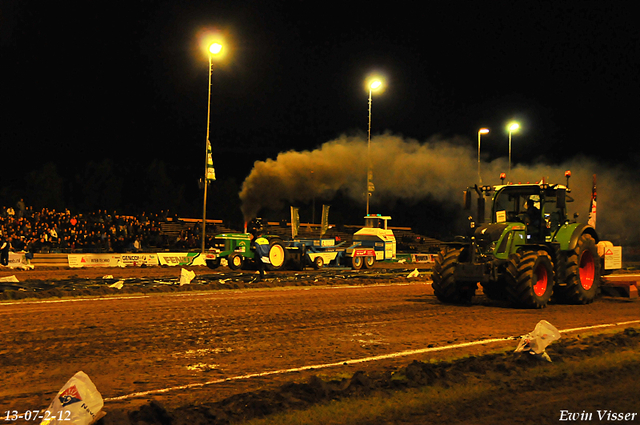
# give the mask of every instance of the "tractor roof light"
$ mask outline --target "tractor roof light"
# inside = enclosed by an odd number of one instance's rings
[[[565,176],[567,180],[567,182],[566,187],[569,188],[569,180],[571,176],[571,172],[572,171],[568,170],[566,171],[565,172]]]

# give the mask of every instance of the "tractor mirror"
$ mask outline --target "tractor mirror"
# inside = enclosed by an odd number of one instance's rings
[[[471,192],[468,190],[466,190],[462,193],[464,193],[464,210],[470,210],[471,208]]]
[[[564,190],[558,190],[556,194],[557,198],[556,207],[559,209],[565,209],[566,207],[566,191]]]

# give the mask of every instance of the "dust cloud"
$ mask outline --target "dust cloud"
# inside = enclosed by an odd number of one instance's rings
[[[244,182],[240,194],[245,220],[256,217],[263,208],[277,210],[297,202],[306,202],[315,197],[330,199],[339,191],[347,195],[359,206],[365,203],[368,152],[366,137],[344,135],[311,151],[289,151],[280,153],[275,159],[256,161],[252,170]],[[435,136],[424,142],[384,133],[371,139],[371,158],[375,190],[371,199],[371,204],[397,199],[419,200],[429,196],[439,201],[461,202],[463,189],[478,182],[477,144],[466,138],[458,137],[445,140]],[[623,170],[610,168],[586,157],[577,157],[558,165],[540,163],[526,164],[512,164],[512,171],[507,180],[515,183],[536,182],[544,178],[546,182],[566,184],[564,170],[571,170],[572,174],[569,184],[574,202],[569,204],[569,214],[580,213],[579,221],[587,222],[592,186],[592,176],[597,173],[598,212],[597,231],[622,236],[640,227],[640,210],[634,198],[640,185]],[[500,158],[490,161],[481,161],[482,184],[501,184],[499,174],[508,170],[508,158]]]

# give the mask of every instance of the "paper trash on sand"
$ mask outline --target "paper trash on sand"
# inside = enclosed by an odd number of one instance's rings
[[[181,271],[180,280],[180,286],[190,284],[193,279],[195,276],[195,272],[186,269],[182,269]]]

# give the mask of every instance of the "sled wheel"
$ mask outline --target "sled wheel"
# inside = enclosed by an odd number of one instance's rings
[[[351,265],[354,270],[358,270],[362,269],[363,265],[364,262],[363,257],[359,256],[357,257],[352,257]]]
[[[313,265],[315,269],[319,269],[323,268],[324,264],[324,260],[320,255],[313,260]]]
[[[375,263],[376,259],[372,256],[367,256],[369,257],[365,257],[364,262],[364,267],[367,269],[369,269],[373,267]]]

